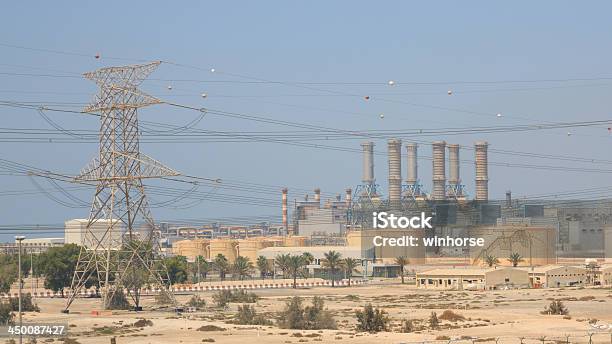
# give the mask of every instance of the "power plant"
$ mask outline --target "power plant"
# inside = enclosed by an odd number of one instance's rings
[[[361,142],[361,182],[352,188],[346,188],[343,194],[324,194],[320,188],[314,187],[312,193],[301,198],[292,197],[288,188],[281,188],[280,211],[280,223],[268,222],[250,225],[212,224],[201,226],[164,227],[162,244],[167,252],[184,255],[192,259],[199,255],[212,260],[219,252],[231,260],[240,255],[255,259],[257,251],[270,247],[332,247],[351,246],[360,248],[362,258],[385,262],[385,257],[392,251],[371,247],[371,238],[380,234],[389,236],[410,234],[416,237],[437,236],[484,236],[491,242],[485,249],[470,249],[468,253],[464,248],[430,247],[394,249],[393,254],[409,257],[416,262],[424,262],[427,257],[469,257],[469,264],[481,264],[484,255],[493,251],[503,256],[508,247],[521,248],[522,253],[530,252],[530,261],[539,264],[551,263],[559,256],[598,254],[603,249],[600,244],[603,240],[601,231],[579,231],[583,226],[602,227],[612,214],[601,214],[600,219],[586,223],[582,215],[590,209],[587,205],[576,203],[570,207],[560,206],[551,201],[513,200],[510,190],[502,200],[489,200],[488,183],[488,142],[478,141],[470,147],[439,140],[427,145],[420,145],[415,142],[405,142],[405,161],[402,156],[402,140],[390,137],[387,141],[387,193],[376,183],[375,142]],[[433,217],[434,227],[432,233],[412,230],[372,229],[372,214],[381,212],[408,217],[424,213]],[[419,160],[432,160],[430,192],[420,183]],[[472,152],[474,167],[472,171],[461,169],[461,150]],[[463,182],[462,174],[472,174],[474,190],[470,193]],[[431,156],[420,155],[419,148],[431,146]],[[402,178],[402,160],[406,163],[405,179]]]

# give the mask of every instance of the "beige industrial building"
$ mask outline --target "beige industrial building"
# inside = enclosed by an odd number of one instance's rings
[[[468,232],[470,237],[484,239],[484,247],[480,248],[470,248],[470,257],[472,265],[485,265],[484,259],[488,254],[497,257],[500,265],[512,265],[506,258],[514,253],[518,253],[524,259],[518,265],[533,266],[556,264],[556,236],[554,227],[540,227],[520,225],[503,225],[501,226],[481,226],[470,228]]]
[[[313,246],[291,247],[280,247],[270,247],[264,248],[258,251],[258,255],[266,257],[267,259],[272,260],[277,256],[282,254],[299,255],[306,253],[312,254],[314,258],[313,265],[319,265],[321,260],[324,259],[324,254],[330,251],[335,251],[340,253],[342,258],[350,258],[361,259],[361,250],[359,247],[341,246]]]
[[[184,256],[190,261],[194,261],[197,256],[201,256],[210,261],[220,254],[224,256],[232,263],[235,261],[236,257],[241,256],[249,258],[251,262],[255,262],[258,256],[258,251],[264,248],[277,246],[282,247],[303,246],[306,240],[303,236],[289,236],[285,237],[279,236],[273,237],[256,237],[245,239],[217,238],[218,239],[194,239],[177,241],[172,244],[172,254]]]
[[[410,264],[425,264],[425,246],[421,245],[417,247],[413,246],[399,246],[395,247],[387,246],[374,246],[374,237],[379,236],[386,238],[399,238],[403,236],[412,236],[420,243],[423,237],[424,230],[418,229],[383,229],[379,230],[373,229],[368,230],[354,231],[347,233],[347,244],[348,246],[360,249],[363,255],[361,258],[366,258],[371,259],[375,257],[377,262],[389,263],[393,264],[396,257],[405,256],[410,262]]]
[[[567,286],[581,286],[585,284],[587,280],[587,272],[585,268],[571,266],[549,265],[547,266],[543,266],[530,268],[526,269],[529,273],[531,285],[536,288],[564,287]]]
[[[90,236],[86,235],[87,231],[88,219],[73,219],[65,222],[65,233],[64,240],[65,244],[75,244],[92,249],[96,248],[104,250],[110,247],[112,249],[119,249],[122,244],[122,237],[124,232],[124,228],[118,219],[113,221],[113,230],[109,233],[107,233],[111,223],[111,220],[99,219],[94,222],[89,230],[91,232]]]
[[[53,247],[60,247],[64,245],[64,238],[27,238],[21,241],[21,246],[23,251],[29,253],[39,253],[44,252]],[[16,239],[15,244],[10,244],[6,245],[7,253],[9,253],[9,248],[14,248],[14,252],[18,252],[17,246],[18,246]]]
[[[417,288],[435,288],[461,290],[488,290],[504,288],[525,288],[529,287],[529,275],[527,271],[521,269],[509,267],[501,267],[488,269],[468,268],[442,269],[435,269],[416,273]]]

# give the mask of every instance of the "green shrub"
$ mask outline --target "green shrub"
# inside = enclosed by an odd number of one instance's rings
[[[159,305],[169,305],[173,304],[173,300],[172,299],[167,291],[162,290],[160,293],[155,296],[155,302]]]
[[[568,315],[569,311],[565,305],[559,300],[553,300],[549,305],[548,307],[545,307],[545,309],[542,313],[542,314],[561,315]]]
[[[224,308],[230,303],[254,303],[258,300],[258,296],[254,293],[241,290],[232,291],[230,290],[221,290],[213,295],[213,300],[215,304],[219,307]]]
[[[436,312],[432,312],[428,320],[430,328],[434,329],[439,327],[439,320]]]
[[[0,325],[12,325],[14,322],[14,314],[12,310],[12,308],[10,304],[2,301],[0,301]]]
[[[378,308],[374,309],[372,305],[368,304],[361,310],[356,311],[357,323],[357,330],[364,331],[373,333],[382,331],[386,331],[389,321],[385,311]]]
[[[216,305],[221,308],[225,308],[230,303],[231,295],[231,291],[227,290],[223,290],[218,292],[213,295],[213,300]]]
[[[272,322],[268,319],[267,319],[262,315],[257,314],[254,306],[248,305],[242,305],[238,307],[238,312],[235,318],[235,323],[242,325],[272,325]]]
[[[126,296],[120,289],[113,294],[108,303],[108,307],[107,308],[111,310],[128,310],[130,307],[129,301],[128,301]]]
[[[39,312],[40,310],[39,308],[33,301],[32,295],[29,293],[25,294],[22,294],[21,306],[23,312]],[[19,298],[11,298],[10,300],[11,306],[13,311],[18,311],[19,309]]]
[[[414,331],[415,331],[415,326],[413,320],[412,320],[407,319],[402,321],[401,332],[404,333],[410,333]]]
[[[206,301],[202,298],[201,298],[197,295],[193,295],[189,301],[188,300],[187,306],[199,308],[202,308],[206,306]]]
[[[296,296],[287,302],[284,310],[280,313],[279,326],[282,328],[310,330],[327,329],[336,329],[336,323],[328,310],[324,309],[324,302],[322,298],[314,296],[312,306],[304,307],[302,298]]]

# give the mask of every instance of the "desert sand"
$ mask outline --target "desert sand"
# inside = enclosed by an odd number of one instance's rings
[[[410,285],[403,285],[394,280],[380,281],[361,286],[258,290],[254,291],[260,298],[255,305],[257,312],[275,320],[288,299],[295,295],[303,297],[308,304],[314,295],[324,297],[326,308],[332,312],[338,326],[338,330],[299,330],[281,329],[276,326],[246,326],[231,324],[239,304],[231,304],[227,310],[216,309],[212,300],[213,292],[201,292],[197,294],[206,300],[207,307],[194,313],[177,314],[156,304],[153,297],[143,297],[144,312],[116,311],[93,316],[92,310],[100,310],[100,299],[76,299],[69,314],[62,314],[63,298],[37,299],[41,312],[24,314],[24,323],[69,323],[69,335],[63,338],[38,338],[38,342],[73,343],[109,343],[113,336],[118,344],[173,343],[192,344],[206,342],[240,344],[255,340],[259,343],[305,343],[310,342],[339,343],[405,343],[430,341],[459,342],[522,343],[547,343],[565,343],[568,335],[570,343],[589,343],[588,332],[598,332],[592,335],[592,343],[611,343],[612,335],[609,331],[600,333],[592,327],[589,322],[600,325],[612,323],[612,289],[597,288],[525,289],[519,290],[473,291],[422,290]],[[356,331],[355,311],[368,303],[385,310],[391,320],[388,331],[374,334]],[[433,311],[439,316],[448,308],[466,319],[456,321],[442,320],[439,329],[429,329],[427,320]],[[562,300],[569,310],[569,316],[540,314],[553,298]],[[417,329],[411,333],[401,333],[402,320],[412,320]],[[131,325],[143,318],[152,321],[152,326],[137,327]],[[225,330],[211,331],[197,330],[206,325],[215,325]],[[179,302],[186,303],[192,295],[176,295]]]

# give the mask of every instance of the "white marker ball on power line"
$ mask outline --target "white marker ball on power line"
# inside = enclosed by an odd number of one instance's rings
[[[448,90],[447,93],[448,95],[452,95],[453,94],[452,90]]]
[[[395,81],[394,80],[390,80],[389,82],[388,80],[388,84],[391,86],[395,85]]]
[[[172,86],[170,85],[167,86],[168,90],[172,90]]]
[[[571,136],[573,134],[571,132],[567,132],[567,136]]]
[[[207,98],[207,93],[202,93],[201,96],[203,98]]]
[[[381,114],[379,115],[380,119],[384,119],[384,114]]]
[[[497,118],[501,118],[502,116],[502,114],[501,113],[497,113],[496,117],[497,115]]]
[[[214,73],[215,72],[215,68],[211,68],[210,71],[210,72]]]

